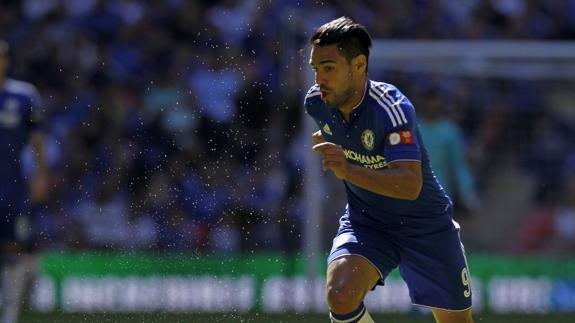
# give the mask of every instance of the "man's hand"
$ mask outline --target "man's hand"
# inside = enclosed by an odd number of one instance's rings
[[[314,145],[325,142],[325,140],[322,134],[320,129],[312,134],[312,138]]]
[[[324,170],[329,170],[333,171],[336,176],[340,179],[344,180],[347,176],[349,171],[350,165],[347,160],[345,156],[343,148],[339,145],[329,142],[324,141],[314,145],[312,149],[317,152],[322,156],[322,164]]]

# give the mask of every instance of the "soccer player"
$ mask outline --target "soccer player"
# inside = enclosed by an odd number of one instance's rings
[[[40,98],[36,89],[32,84],[7,78],[7,72],[9,63],[7,42],[0,40],[0,142],[2,155],[0,157],[0,262],[1,274],[2,312],[1,323],[12,323],[17,322],[26,283],[27,272],[31,263],[30,255],[26,253],[25,247],[26,239],[29,234],[29,220],[30,206],[35,203],[41,203],[47,196],[47,174],[43,143],[43,135],[38,130]],[[29,179],[23,177],[21,166],[21,156],[23,149],[30,143],[34,151],[36,168],[33,177]]]
[[[310,63],[315,75],[315,83],[305,97],[305,109],[321,129],[313,134],[313,150],[321,155],[324,170],[332,171],[344,184],[349,199],[328,259],[327,280],[327,298],[332,322],[373,322],[363,303],[365,295],[378,285],[383,285],[387,275],[397,266],[408,287],[411,299],[414,304],[431,308],[436,321],[442,323],[472,323],[471,306],[471,289],[467,265],[459,235],[459,226],[452,218],[452,202],[434,177],[418,127],[415,110],[409,99],[393,85],[369,79],[367,72],[371,38],[365,27],[346,17],[341,17],[318,28],[310,39],[311,50]]]

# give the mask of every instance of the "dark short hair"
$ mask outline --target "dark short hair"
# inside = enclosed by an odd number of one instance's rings
[[[316,30],[310,39],[310,44],[319,46],[336,45],[339,51],[346,59],[349,62],[358,55],[363,54],[369,60],[369,50],[372,44],[372,40],[366,28],[362,25],[355,22],[349,17],[342,16],[323,25],[316,29]]]

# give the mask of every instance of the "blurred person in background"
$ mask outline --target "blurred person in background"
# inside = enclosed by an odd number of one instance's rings
[[[32,84],[8,78],[7,74],[9,63],[9,48],[7,43],[0,39],[0,143],[2,147],[0,163],[0,213],[1,218],[0,229],[0,250],[2,274],[1,286],[2,298],[2,323],[12,323],[17,322],[28,278],[32,272],[34,264],[30,246],[32,216],[34,212],[34,207],[45,201],[48,190],[48,181],[47,164],[45,160],[44,137],[40,130],[41,112],[41,100],[36,89]],[[30,179],[23,175],[21,156],[29,143],[33,148],[35,159],[35,169]]]
[[[412,303],[431,308],[436,321],[442,323],[473,323],[471,312],[471,289],[468,270],[463,248],[459,236],[459,226],[453,219],[453,206],[451,200],[433,175],[419,129],[413,105],[395,86],[369,79],[367,70],[371,38],[365,27],[346,17],[342,17],[320,26],[311,37],[310,65],[314,71],[316,84],[311,87],[305,98],[306,111],[316,122],[320,130],[313,134],[314,145],[313,150],[321,155],[324,170],[330,170],[345,183],[348,202],[328,258],[327,281],[327,301],[332,322],[350,322],[369,323],[373,321],[362,302],[368,292],[384,282],[388,274],[397,267],[408,288]]]
[[[455,201],[460,201],[465,208],[470,211],[476,210],[481,205],[475,187],[474,179],[467,160],[463,136],[457,124],[446,115],[445,107],[445,103],[439,89],[435,88],[430,88],[425,91],[420,110],[420,130],[423,138],[425,138],[425,143],[433,169],[435,175],[447,193],[454,198]]]
[[[571,151],[565,159],[564,165],[558,167],[561,180],[560,185],[552,194],[546,194],[531,213],[526,216],[519,226],[516,232],[515,237],[510,244],[511,251],[524,253],[543,252],[546,254],[555,254],[571,256],[575,251],[575,151]]]

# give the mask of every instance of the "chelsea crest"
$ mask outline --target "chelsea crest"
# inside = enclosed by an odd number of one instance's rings
[[[364,147],[368,150],[372,150],[374,147],[374,134],[372,130],[368,129],[367,129],[365,130],[364,130],[361,136],[361,140]]]

